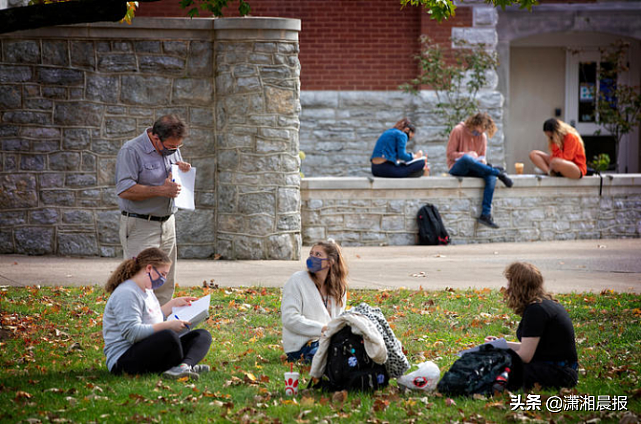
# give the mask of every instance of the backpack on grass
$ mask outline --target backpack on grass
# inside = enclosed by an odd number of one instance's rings
[[[424,245],[445,245],[449,244],[451,240],[442,220],[437,208],[433,205],[428,203],[420,208],[417,215],[417,220],[419,232],[419,244]]]
[[[466,353],[452,365],[439,382],[437,388],[440,393],[452,396],[470,396],[474,394],[492,395],[494,391],[493,388],[494,383],[504,370],[512,366],[512,357],[508,350],[496,348],[490,345],[481,345],[478,351]]]
[[[327,357],[325,372],[314,388],[320,388],[327,391],[355,390],[360,391],[372,391],[388,386],[389,378],[385,366],[374,362],[366,353],[362,336],[353,334],[350,326],[347,325],[331,337]]]

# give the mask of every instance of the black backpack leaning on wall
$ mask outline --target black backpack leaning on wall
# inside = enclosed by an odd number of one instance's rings
[[[451,241],[450,237],[446,229],[436,206],[428,203],[420,208],[417,215],[417,220],[419,232],[419,244],[424,245],[448,245]]]

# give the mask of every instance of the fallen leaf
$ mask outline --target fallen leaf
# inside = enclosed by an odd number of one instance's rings
[[[335,403],[342,403],[346,401],[347,400],[348,392],[345,390],[341,391],[338,391],[333,394],[332,398],[332,402]]]
[[[456,405],[456,403],[453,399],[449,398],[448,397],[445,401],[446,406],[449,406]]]
[[[388,407],[390,402],[387,400],[379,399],[375,399],[373,407],[374,411],[378,412],[383,411]]]
[[[31,399],[32,397],[32,395],[27,392],[23,391],[17,391],[16,393],[15,400],[24,399]]]

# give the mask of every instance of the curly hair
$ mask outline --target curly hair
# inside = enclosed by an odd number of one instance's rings
[[[577,130],[570,125],[562,121],[558,120],[554,118],[552,118],[545,121],[543,125],[543,132],[551,132],[552,136],[547,138],[550,145],[555,144],[558,148],[563,149],[564,144],[563,142],[565,137],[570,133],[577,137],[582,146],[584,143],[580,135]]]
[[[348,269],[342,254],[340,246],[334,240],[316,242],[313,246],[320,246],[325,252],[333,261],[325,281],[327,291],[328,295],[332,297],[343,307],[343,298],[347,290],[347,281]],[[313,281],[318,282],[315,274],[309,273]]]
[[[493,137],[497,130],[497,128],[493,120],[488,113],[483,112],[479,112],[469,117],[465,120],[464,124],[468,129],[472,129],[476,127],[480,127],[483,128],[483,132],[486,132],[488,139]]]
[[[503,273],[509,283],[504,295],[506,297],[507,305],[510,308],[518,315],[522,316],[527,306],[533,303],[540,303],[543,299],[555,300],[551,293],[546,292],[543,287],[544,279],[539,269],[532,264],[523,262],[515,262],[506,267]]]
[[[171,264],[171,260],[166,253],[159,249],[154,247],[155,248],[148,248],[142,251],[135,257],[123,261],[112,274],[105,285],[105,291],[110,294],[123,282],[131,278],[142,269],[143,269],[150,264],[153,266],[157,267]]]

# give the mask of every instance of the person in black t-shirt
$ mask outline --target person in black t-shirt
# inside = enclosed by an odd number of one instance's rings
[[[508,388],[514,390],[522,387],[527,390],[537,384],[544,388],[574,387],[578,381],[577,367],[578,367],[573,324],[566,310],[554,299],[552,295],[544,290],[542,273],[531,263],[514,262],[505,269],[504,274],[508,282],[504,295],[508,306],[522,318],[516,333],[519,342],[507,342],[513,353],[513,365],[509,379]],[[486,341],[493,341],[497,337],[487,336]]]

